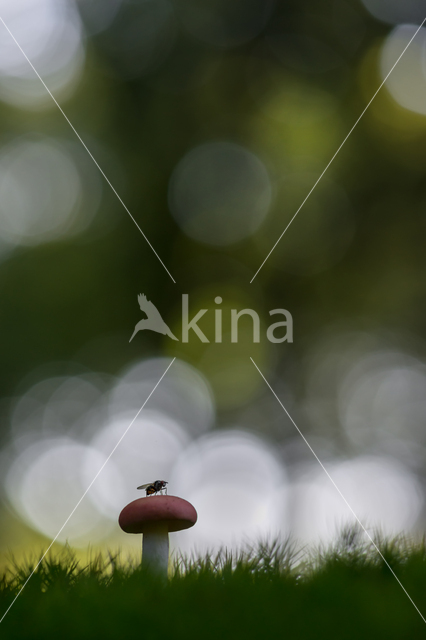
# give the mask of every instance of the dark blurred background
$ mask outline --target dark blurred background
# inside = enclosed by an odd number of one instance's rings
[[[0,25],[0,268],[2,357],[0,362],[2,511],[0,550],[20,554],[49,544],[170,362],[177,360],[57,541],[81,548],[130,544],[115,522],[122,506],[139,495],[135,486],[161,477],[170,480],[170,492],[189,498],[199,510],[199,525],[175,540],[182,549],[238,543],[245,537],[288,532],[307,540],[329,539],[351,515],[250,360],[252,356],[365,525],[391,532],[421,532],[425,522],[426,400],[426,250],[426,28],[422,28],[356,128],[252,283],[253,276],[426,15],[421,0],[202,0],[0,0],[0,15],[44,80],[176,282],[168,274],[59,111],[4,26]],[[136,300],[140,292],[152,300],[175,335],[181,337],[181,295],[189,293],[190,313],[209,308],[199,324],[211,342],[202,344],[193,333],[187,345],[151,331],[141,332],[129,343],[135,324],[143,317]],[[285,308],[293,315],[294,343],[271,344],[265,337],[271,309]],[[241,321],[238,344],[230,342],[231,309],[254,308],[261,318],[261,341],[253,345],[249,318]],[[214,344],[214,297],[223,297],[224,342]]]

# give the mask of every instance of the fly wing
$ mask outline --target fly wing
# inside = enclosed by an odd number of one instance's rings
[[[139,490],[145,489],[153,484],[152,482],[148,483],[142,485],[136,488]]]

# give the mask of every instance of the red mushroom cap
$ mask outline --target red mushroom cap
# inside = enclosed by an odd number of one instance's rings
[[[133,533],[138,534],[161,529],[170,532],[178,531],[192,527],[197,522],[197,513],[194,507],[187,501],[181,498],[174,496],[160,496],[146,497],[137,499],[128,504],[121,512],[119,518],[119,526],[127,533]]]

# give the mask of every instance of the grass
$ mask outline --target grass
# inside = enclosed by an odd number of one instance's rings
[[[97,556],[83,567],[67,548],[60,556],[46,556],[1,624],[0,633],[3,638],[53,639],[138,638],[145,640],[232,639],[251,638],[268,640],[275,637],[303,640],[363,639],[414,640],[426,637],[426,625],[377,552],[355,530],[345,530],[330,549],[298,550],[289,540],[264,542],[236,553],[223,552],[198,558],[181,557],[176,560],[169,581],[163,581],[115,555]],[[393,540],[376,539],[382,553],[422,613],[426,618],[426,541],[415,543],[401,537]],[[12,564],[0,580],[0,618],[37,564],[35,560],[20,565]]]

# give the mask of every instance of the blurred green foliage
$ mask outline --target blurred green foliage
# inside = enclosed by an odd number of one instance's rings
[[[75,362],[92,369],[117,373],[126,363],[163,349],[163,337],[148,333],[129,346],[127,337],[139,316],[136,295],[142,290],[162,311],[168,323],[179,323],[180,294],[202,289],[220,289],[227,282],[244,291],[254,308],[270,309],[283,306],[292,312],[295,323],[294,355],[303,356],[302,338],[314,336],[331,322],[356,318],[363,328],[380,325],[413,331],[424,338],[425,255],[423,249],[426,151],[424,118],[409,113],[383,94],[380,111],[371,107],[327,174],[346,192],[353,216],[355,233],[349,248],[324,271],[295,274],[286,267],[287,254],[315,250],[315,238],[303,210],[252,285],[248,282],[379,84],[374,48],[390,28],[371,17],[358,1],[309,0],[302,4],[292,0],[277,3],[264,29],[254,39],[233,48],[220,48],[207,44],[178,28],[171,52],[147,73],[128,75],[115,42],[121,23],[137,9],[131,2],[124,2],[115,21],[104,32],[87,36],[85,73],[77,91],[62,106],[178,283],[174,285],[131,220],[106,184],[96,221],[83,237],[17,250],[0,265],[2,358],[0,368],[0,395],[16,394],[17,385],[35,368],[53,362]],[[270,215],[258,235],[229,248],[201,245],[183,235],[168,211],[167,194],[169,178],[178,160],[195,145],[216,140],[228,140],[247,147],[264,159],[274,177],[276,195]],[[25,111],[1,104],[0,136],[11,137],[35,132],[74,141],[73,134],[54,104],[39,111]],[[318,44],[300,57],[279,47],[282,33],[310,39]],[[285,185],[294,171],[304,173],[304,187],[289,197]],[[244,19],[244,3],[237,4],[232,20]],[[276,362],[287,357],[286,345],[276,347]],[[201,356],[189,352],[186,357],[198,366]],[[184,9],[176,2],[176,16]]]
[[[9,438],[9,398],[18,396],[42,377],[92,370],[116,375],[136,360],[159,355],[177,356],[195,365],[207,378],[215,391],[219,424],[238,424],[265,432],[280,445],[296,434],[283,414],[273,420],[267,404],[252,409],[262,393],[270,394],[248,358],[252,356],[283,399],[303,399],[312,345],[335,327],[385,335],[390,349],[398,345],[425,358],[426,256],[424,249],[426,186],[426,117],[403,108],[383,88],[253,283],[252,278],[382,81],[379,69],[380,48],[393,27],[372,17],[359,0],[289,0],[264,3],[272,10],[253,37],[224,46],[214,34],[203,40],[186,27],[194,5],[190,0],[174,0],[170,42],[148,69],[137,66],[140,49],[127,50],[126,25],[138,25],[138,13],[147,3],[124,0],[108,28],[92,33],[82,0],[79,5],[86,29],[84,72],[75,92],[58,101],[175,279],[175,285],[106,182],[95,219],[83,234],[32,246],[16,246],[0,263],[2,357],[0,368],[0,439]],[[16,615],[22,622],[22,637],[50,637],[65,619],[68,637],[118,636],[140,627],[148,638],[196,634],[208,637],[284,632],[300,637],[356,637],[368,627],[371,637],[419,638],[421,621],[384,568],[376,563],[363,568],[330,558],[308,578],[296,583],[293,575],[243,571],[190,571],[164,589],[140,575],[117,570],[111,583],[95,572],[51,565],[58,575],[51,583],[38,571],[5,624],[6,629]],[[215,246],[185,236],[170,211],[168,194],[171,175],[182,158],[196,146],[219,141],[240,145],[262,160],[271,179],[273,196],[270,209],[258,231],[235,245]],[[153,300],[168,325],[179,336],[181,295],[188,292],[194,312],[222,295],[225,309],[251,307],[264,316],[274,308],[287,308],[294,318],[294,345],[253,345],[249,339],[236,344],[172,343],[158,333],[142,332],[129,344],[130,335],[141,316],[137,303],[138,292]],[[0,145],[25,136],[48,136],[70,145],[79,143],[53,102],[38,108],[17,108],[0,101]],[[395,564],[415,601],[422,605],[423,555],[418,551],[407,562],[398,555]],[[328,453],[352,450],[336,416],[320,425],[315,412],[306,428],[327,439]],[[233,24],[245,25],[250,2],[206,2]],[[5,582],[2,594],[6,606],[20,582]],[[212,332],[210,319],[200,321],[201,329]],[[162,611],[171,611],[173,635]],[[2,531],[7,543],[16,536],[5,527]],[[423,460],[414,469],[424,482]],[[145,44],[140,30],[135,30],[139,45]],[[4,520],[13,521],[6,506]]]

